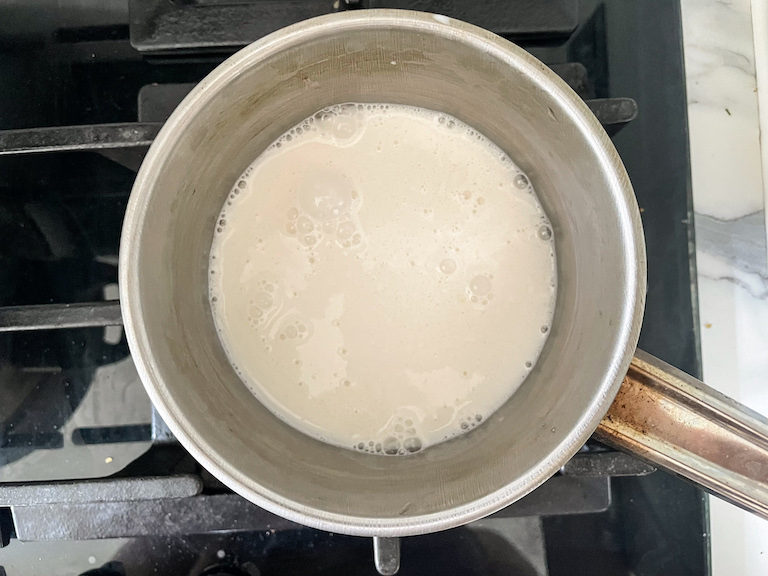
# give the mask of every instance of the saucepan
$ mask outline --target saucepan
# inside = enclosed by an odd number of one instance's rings
[[[137,176],[126,215],[120,250],[121,309],[133,358],[152,401],[181,443],[212,473],[234,491],[263,508],[299,523],[338,533],[377,537],[379,568],[386,573],[395,570],[396,538],[460,526],[496,511],[526,495],[559,470],[592,435],[690,479],[726,499],[768,518],[768,422],[685,374],[636,349],[644,308],[646,265],[642,224],[629,178],[609,138],[583,101],[543,64],[513,44],[477,27],[438,15],[394,10],[360,10],[319,17],[278,31],[236,53],[205,78],[178,107],[155,140]],[[553,225],[557,256],[558,291],[555,316],[546,346],[527,380],[488,421],[469,433],[406,457],[382,457],[330,446],[293,429],[260,404],[231,368],[217,336],[208,302],[207,263],[216,217],[235,179],[279,134],[326,105],[353,101],[403,103],[449,113],[474,127],[502,148],[528,174]],[[370,332],[375,335],[378,319],[372,310]]]

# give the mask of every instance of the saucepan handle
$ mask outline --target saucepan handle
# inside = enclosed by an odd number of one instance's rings
[[[400,567],[400,539],[395,537],[388,538],[382,537],[373,537],[374,563],[378,573],[384,576],[392,576],[398,572]]]
[[[642,351],[638,350],[615,400],[596,431],[596,437],[607,444],[632,453],[652,463],[686,478],[712,493],[768,520],[768,420],[762,416],[677,369]]]

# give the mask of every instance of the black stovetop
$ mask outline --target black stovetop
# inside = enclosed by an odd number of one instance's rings
[[[374,573],[370,540],[329,534],[287,523],[242,501],[201,470],[154,415],[132,363],[119,320],[117,300],[117,250],[122,219],[135,171],[158,127],[188,90],[236,48],[293,21],[336,10],[393,7],[427,10],[468,20],[516,41],[559,73],[592,107],[610,134],[629,172],[642,212],[648,255],[648,297],[640,347],[691,374],[700,374],[686,108],[679,1],[609,2],[594,0],[336,0],[40,0],[0,7],[0,532],[7,547],[0,549],[0,574],[175,574],[289,574]],[[687,483],[591,442],[564,470],[531,495],[490,519],[441,533],[404,539],[401,574],[650,575],[706,575],[710,573],[706,497]],[[133,498],[115,497],[128,480]],[[74,480],[77,498],[60,485]],[[58,326],[45,330],[18,330],[22,327]],[[55,306],[86,302],[81,308]],[[590,458],[597,467],[581,465]]]

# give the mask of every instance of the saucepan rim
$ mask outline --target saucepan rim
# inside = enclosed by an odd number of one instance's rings
[[[515,45],[481,28],[442,16],[418,12],[385,9],[352,11],[323,16],[295,24],[267,36],[230,57],[197,85],[172,114],[153,143],[138,173],[128,205],[121,237],[119,279],[122,312],[126,334],[137,370],[155,407],[184,447],[209,471],[232,490],[259,506],[288,519],[322,530],[364,536],[406,536],[437,531],[465,524],[501,509],[528,493],[555,473],[588,439],[608,409],[620,386],[636,348],[644,307],[646,281],[644,237],[633,191],[624,167],[609,138],[584,102],[558,77],[540,62]],[[409,28],[456,39],[493,56],[524,73],[543,90],[561,102],[598,156],[601,170],[611,179],[611,186],[623,199],[620,212],[622,241],[634,258],[627,257],[625,286],[617,339],[610,355],[609,367],[600,383],[595,383],[589,408],[560,444],[527,475],[512,479],[502,488],[477,500],[444,511],[418,516],[379,519],[349,516],[299,504],[261,486],[211,449],[203,436],[189,424],[173,401],[160,375],[144,323],[137,276],[141,232],[154,182],[178,136],[199,110],[243,70],[291,45],[314,37],[367,27]]]

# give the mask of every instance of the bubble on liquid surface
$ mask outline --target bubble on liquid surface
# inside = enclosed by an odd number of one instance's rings
[[[419,438],[415,437],[411,437],[404,440],[402,445],[408,453],[413,453],[419,451],[422,447],[422,442]]]
[[[297,192],[299,205],[308,216],[322,222],[338,217],[349,209],[355,192],[353,184],[342,174],[329,170],[308,170]]]
[[[537,232],[537,236],[542,240],[550,240],[552,237],[552,231],[550,227],[546,225],[543,225],[538,228]]]
[[[491,288],[491,282],[486,276],[482,275],[475,276],[470,282],[469,288],[472,293],[477,296],[485,296],[490,292]]]
[[[451,274],[456,271],[457,266],[454,260],[449,258],[445,258],[440,262],[439,267],[441,272],[447,275]]]
[[[254,306],[249,307],[248,312],[251,317],[258,320],[260,318],[264,315],[264,310],[259,307],[254,305]]]
[[[317,237],[313,235],[309,235],[301,237],[300,241],[303,245],[307,247],[311,247],[314,246],[317,241]]]
[[[355,224],[350,221],[346,221],[339,224],[336,230],[336,234],[338,238],[344,240],[348,239],[352,237],[355,231]]]
[[[314,225],[310,219],[304,216],[302,216],[297,220],[296,227],[298,231],[305,235],[311,233],[314,229]]]
[[[276,339],[285,342],[283,343],[293,342],[293,346],[300,346],[309,340],[314,332],[314,328],[313,324],[304,319],[301,315],[291,312],[278,319],[275,324],[279,327],[275,335]],[[298,366],[302,364],[300,360],[294,363]]]
[[[348,115],[338,115],[332,123],[331,131],[338,140],[348,140],[354,137],[357,133],[359,129],[359,125],[355,116],[350,114]]]
[[[258,292],[254,297],[254,303],[259,307],[263,309],[268,309],[272,307],[273,303],[273,297],[267,292]]]
[[[513,180],[514,185],[519,189],[525,189],[529,184],[529,180],[524,174],[520,173],[521,174],[517,174]]]
[[[387,437],[382,443],[382,449],[385,454],[392,455],[397,455],[401,447],[401,441],[394,437]]]

